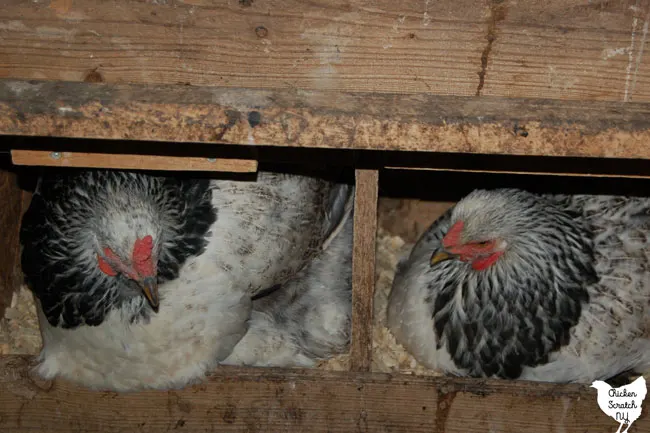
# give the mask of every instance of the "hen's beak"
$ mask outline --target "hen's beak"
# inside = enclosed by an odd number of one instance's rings
[[[144,294],[153,309],[157,314],[159,307],[158,287],[157,282],[155,277],[145,277],[140,284]]]
[[[442,250],[435,252],[432,256],[430,262],[431,267],[432,266],[440,262],[457,258],[459,256],[455,254],[454,254]]]

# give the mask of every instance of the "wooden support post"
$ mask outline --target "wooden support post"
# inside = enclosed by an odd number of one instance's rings
[[[354,209],[353,281],[352,314],[351,362],[350,367],[352,371],[369,371],[372,363],[372,334],[373,312],[373,300],[375,284],[375,245],[377,225],[378,177],[378,170],[357,169],[355,174],[356,182],[356,191]]]
[[[14,174],[6,171],[0,171],[0,317],[4,317],[4,312],[6,308],[10,303],[14,292],[19,286],[19,270],[20,250],[18,238],[19,234],[22,200],[21,191],[17,184],[16,177]]]

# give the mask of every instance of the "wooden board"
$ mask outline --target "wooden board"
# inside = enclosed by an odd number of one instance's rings
[[[650,103],[585,102],[473,97],[352,93],[316,91],[270,90],[182,86],[114,85],[83,83],[29,82],[0,80],[0,134],[151,140],[174,142],[201,142],[300,147],[422,151],[522,155],[582,156],[650,159]],[[182,144],[177,149],[186,149],[192,146]]]
[[[386,169],[393,170],[426,170],[431,171],[454,172],[470,173],[503,174],[530,175],[536,176],[540,175],[559,176],[592,177],[620,178],[639,179],[645,179],[650,178],[650,173],[630,175],[630,174],[607,173],[603,174],[599,173],[586,173],[564,172],[529,171],[518,171],[496,170],[461,169],[451,168],[436,168],[402,167],[395,167],[387,166]]]
[[[166,170],[199,171],[242,172],[257,172],[257,161],[250,160],[215,158],[181,157],[150,155],[111,154],[75,152],[40,151],[25,150],[11,150],[12,162],[17,165],[104,168],[127,169]]]
[[[49,382],[34,379],[29,370],[30,361],[23,356],[0,356],[0,430],[8,433],[31,432],[198,432],[354,432],[457,433],[480,432],[519,433],[614,433],[619,424],[602,413],[596,402],[596,391],[586,386],[418,377],[367,373],[331,373],[322,371],[222,368],[203,384],[176,391],[121,394],[86,390],[61,381]],[[650,420],[647,401],[644,412],[629,431],[635,433],[650,433]]]
[[[355,173],[356,183],[354,210],[353,276],[352,311],[352,329],[350,351],[350,367],[352,371],[369,371],[372,364],[372,342],[373,305],[375,282],[375,247],[376,243],[379,175],[377,170],[358,169]]]
[[[20,257],[19,234],[22,204],[22,195],[16,181],[16,176],[8,171],[0,170],[0,317],[4,317],[5,308],[10,305],[14,291],[19,288],[20,282],[19,262]]]
[[[11,78],[118,83],[215,85],[237,87],[445,94],[621,101],[650,101],[650,71],[647,54],[648,8],[647,0],[421,0],[417,1],[397,0],[179,0],[175,1],[95,0],[62,0],[44,1],[4,0],[0,13],[0,77]]]

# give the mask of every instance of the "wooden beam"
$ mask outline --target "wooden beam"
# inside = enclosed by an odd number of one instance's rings
[[[252,160],[214,158],[182,157],[150,155],[109,154],[99,153],[45,151],[22,150],[11,150],[12,162],[17,165],[103,168],[128,169],[165,170],[192,171],[248,172],[257,172],[257,161]]]
[[[512,381],[457,379],[362,373],[328,372],[316,370],[296,370],[221,368],[204,383],[181,390],[162,392],[116,393],[85,390],[62,381],[46,382],[36,379],[30,371],[31,359],[17,356],[0,356],[0,430],[13,433],[32,432],[172,432],[327,432],[338,433],[383,431],[417,433],[459,433],[492,431],[502,433],[613,433],[619,424],[598,409],[596,390],[580,385],[560,385]],[[650,419],[646,403],[644,412],[630,430],[636,433],[650,433]]]
[[[350,353],[350,367],[352,371],[369,371],[372,364],[372,339],[373,305],[375,282],[375,259],[378,201],[378,170],[371,170],[358,169],[355,171],[356,185],[354,208],[353,274],[352,313],[352,329]]]
[[[192,1],[136,1],[126,0],[42,1],[4,0],[0,12],[0,77],[11,78],[119,83],[158,84],[187,83],[193,85],[264,88],[297,88],[309,90],[325,90],[547,98],[573,100],[650,101],[650,73],[644,28],[648,12],[648,1],[619,0],[597,1],[573,0],[538,1],[462,0],[412,1],[376,0],[339,0],[317,1],[286,0]]]
[[[0,80],[0,134],[147,140],[175,142],[203,142],[277,146],[526,155],[650,158],[650,104],[465,97],[353,93],[340,92],[242,89],[184,86],[115,85],[59,82],[31,82]]]
[[[20,287],[20,273],[19,269],[20,255],[19,235],[22,204],[22,195],[14,174],[0,169],[0,293],[0,317],[4,317],[5,308],[10,305],[14,291]]]

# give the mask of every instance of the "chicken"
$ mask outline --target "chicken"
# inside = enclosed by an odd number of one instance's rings
[[[312,177],[260,171],[255,181],[195,179],[155,176],[133,172],[78,170],[47,173],[41,179],[21,226],[22,266],[27,283],[37,299],[44,343],[37,372],[46,378],[60,376],[89,387],[122,391],[149,388],[175,388],[200,380],[209,369],[227,357],[246,332],[252,309],[252,298],[262,294],[265,289],[288,281],[318,254],[349,211],[353,187]]]
[[[408,258],[399,264],[390,297],[387,314],[389,328],[399,342],[425,366],[455,375],[535,380],[540,381],[589,383],[597,379],[607,379],[627,370],[645,371],[650,365],[650,199],[639,197],[593,196],[540,196],[514,189],[473,191],[436,221],[419,239]]]
[[[623,433],[627,433],[634,422],[640,417],[642,410],[642,405],[647,393],[646,380],[641,376],[630,384],[616,388],[613,388],[605,382],[601,381],[594,381],[591,386],[597,390],[597,402],[602,411],[619,423],[619,427],[616,433],[620,433],[623,425],[628,425]]]
[[[328,246],[293,278],[270,294],[254,301],[249,330],[222,364],[232,365],[296,367],[314,367],[317,360],[327,359],[346,350],[349,344],[351,320],[351,307],[353,218],[348,217]]]

